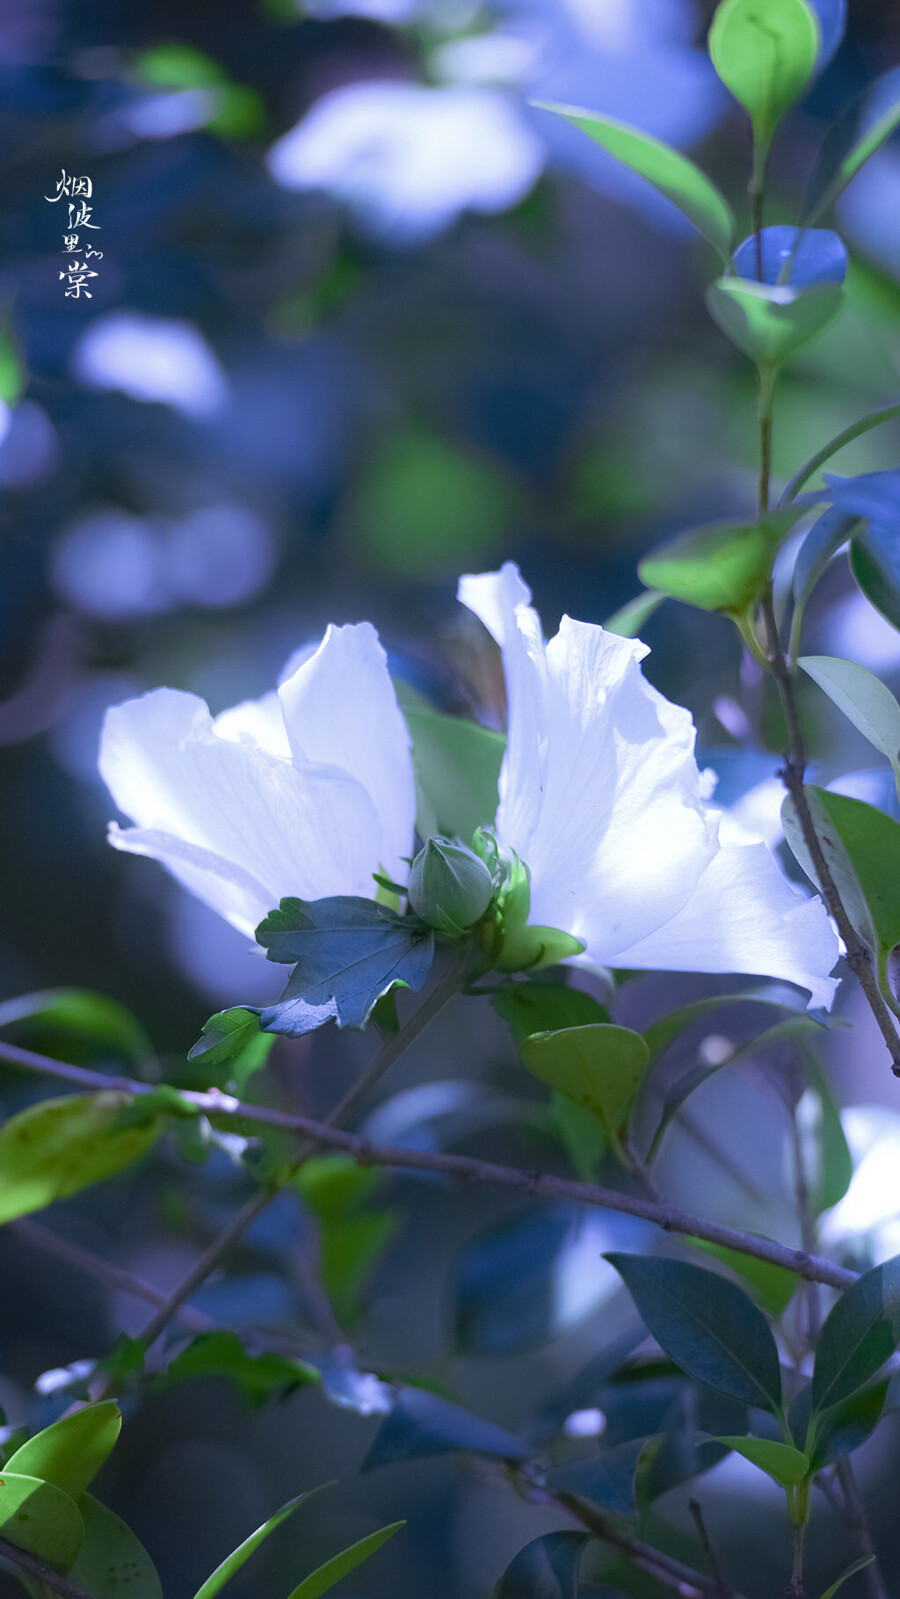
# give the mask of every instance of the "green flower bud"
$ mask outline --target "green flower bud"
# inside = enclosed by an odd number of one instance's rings
[[[412,909],[425,923],[450,936],[460,937],[486,914],[494,892],[494,882],[489,868],[467,846],[434,836],[429,839],[413,862],[409,880],[408,897]]]

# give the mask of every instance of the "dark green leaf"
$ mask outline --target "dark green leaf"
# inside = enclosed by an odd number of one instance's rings
[[[723,1277],[693,1265],[658,1257],[614,1254],[606,1257],[620,1273],[647,1328],[665,1352],[695,1379],[739,1402],[767,1409],[777,1409],[781,1401],[781,1378],[777,1348],[765,1318],[743,1291]]]
[[[121,1414],[115,1402],[108,1400],[87,1405],[54,1423],[25,1442],[6,1462],[6,1468],[16,1474],[37,1477],[53,1484],[76,1499],[87,1487],[114,1447],[121,1429]]]
[[[270,960],[286,964],[297,963],[279,1002],[261,1012],[262,1029],[298,1036],[334,1019],[339,1027],[364,1028],[378,999],[399,981],[417,992],[425,984],[433,956],[433,935],[413,919],[401,919],[377,906],[375,902],[354,896],[342,896],[310,902],[288,897],[260,925],[256,933]]]
[[[84,1538],[84,1525],[80,1511],[71,1496],[53,1484],[25,1474],[19,1475],[5,1470],[0,1477],[0,1536],[60,1570],[68,1570],[75,1560]]]
[[[868,1383],[894,1351],[900,1336],[900,1257],[893,1258],[866,1273],[841,1295],[826,1319],[818,1341],[813,1374],[813,1398],[817,1412],[835,1406]]]
[[[533,1034],[609,1022],[609,1016],[605,1007],[584,991],[555,983],[536,981],[525,981],[510,984],[491,995],[491,1002],[496,1012],[509,1026],[518,1045]]]
[[[697,1238],[691,1238],[690,1242],[728,1267],[748,1284],[755,1300],[766,1315],[777,1319],[782,1316],[800,1284],[800,1279],[794,1272],[765,1260]]]
[[[557,1531],[542,1535],[522,1548],[501,1577],[494,1589],[492,1599],[577,1599],[579,1566],[584,1547],[590,1540],[590,1534],[572,1531]]]
[[[407,1387],[400,1389],[392,1409],[376,1435],[360,1469],[365,1471],[404,1460],[458,1451],[466,1451],[505,1460],[518,1461],[529,1458],[531,1451],[525,1443],[508,1432],[425,1390]]]
[[[296,1509],[327,1485],[321,1485],[297,1496],[287,1502],[252,1533],[220,1563],[205,1581],[195,1595],[195,1599],[212,1599],[241,1568],[265,1539],[293,1514]]]
[[[405,714],[412,741],[412,755],[417,797],[417,830],[423,839],[440,834],[470,842],[475,829],[492,824],[497,810],[499,773],[507,741],[503,735],[473,722],[418,709],[406,709]]]
[[[840,1458],[848,1455],[863,1444],[873,1432],[883,1413],[889,1385],[888,1379],[882,1379],[851,1395],[824,1415],[817,1426],[812,1454],[812,1469],[816,1471]]]
[[[707,288],[707,306],[714,320],[727,338],[762,368],[778,368],[800,347],[823,331],[841,308],[844,288],[837,284],[826,284],[797,291],[784,284],[772,286],[728,275],[719,279]]]
[[[527,1068],[556,1091],[564,1094],[599,1118],[611,1142],[615,1142],[622,1129],[635,1096],[642,1083],[649,1060],[649,1052],[641,1035],[629,1029],[611,1024],[595,1023],[554,1032],[538,1033],[522,1041],[519,1051]]]
[[[74,988],[41,990],[0,1003],[0,1028],[16,1024],[56,1031],[123,1054],[140,1066],[153,1059],[153,1048],[142,1026],[130,1011],[113,999],[90,990]]]
[[[538,101],[537,107],[556,113],[585,133],[623,165],[643,179],[675,205],[714,247],[726,263],[729,259],[734,233],[734,218],[727,201],[707,176],[683,154],[650,135],[598,112],[570,106]]]
[[[150,1149],[166,1125],[160,1117],[137,1126],[119,1128],[120,1113],[134,1103],[133,1095],[111,1090],[98,1093],[45,1100],[12,1117],[0,1130],[0,1223],[37,1211],[92,1184],[107,1179],[132,1164]]]
[[[84,1526],[84,1540],[77,1558],[69,1573],[74,1581],[95,1599],[150,1599],[163,1599],[163,1591],[157,1572],[147,1552],[131,1529],[115,1514],[86,1492],[76,1501]]]
[[[805,1454],[789,1445],[778,1441],[754,1437],[720,1436],[714,1440],[741,1455],[776,1481],[781,1486],[788,1487],[800,1483],[809,1475],[810,1463]]]
[[[775,512],[759,523],[720,522],[692,529],[646,555],[639,563],[639,576],[647,586],[698,608],[741,615],[762,593],[768,581],[774,556],[779,543],[802,513],[802,507],[792,507],[786,512]]]
[[[552,1490],[572,1494],[593,1504],[605,1513],[628,1520],[637,1517],[636,1476],[641,1456],[652,1441],[645,1437],[639,1437],[555,1467],[548,1475],[548,1483]]]
[[[401,1520],[382,1528],[350,1546],[323,1564],[292,1590],[289,1599],[319,1599],[339,1581],[372,1555],[407,1523]]]
[[[850,566],[858,586],[871,605],[896,629],[900,630],[900,551],[895,530],[871,525],[850,542]]]
[[[273,1398],[282,1398],[300,1387],[316,1383],[319,1379],[317,1370],[299,1359],[269,1351],[256,1355],[250,1354],[238,1336],[230,1331],[219,1330],[199,1335],[170,1362],[165,1372],[157,1381],[162,1388],[184,1380],[220,1377],[232,1380],[251,1404],[260,1405]]]
[[[767,150],[778,122],[803,92],[813,74],[819,52],[820,32],[815,14],[805,0],[722,0],[715,13],[709,35],[709,53],[719,78],[748,113],[752,121],[755,139],[763,152]]]

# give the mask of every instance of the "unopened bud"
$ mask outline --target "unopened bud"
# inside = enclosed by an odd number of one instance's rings
[[[430,926],[451,936],[460,936],[483,917],[493,897],[494,883],[488,867],[468,847],[440,838],[430,838],[413,862],[409,880],[408,897],[413,911]]]

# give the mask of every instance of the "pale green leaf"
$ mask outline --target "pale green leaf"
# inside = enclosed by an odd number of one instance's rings
[[[195,1599],[212,1599],[241,1568],[254,1552],[277,1527],[287,1520],[299,1506],[323,1489],[324,1484],[307,1491],[288,1501],[253,1532],[223,1560],[205,1581],[195,1595]]]
[[[649,1061],[649,1052],[643,1037],[629,1029],[611,1024],[595,1023],[554,1032],[536,1033],[520,1044],[522,1058],[527,1068],[557,1092],[562,1093],[597,1116],[612,1141],[619,1135],[633,1100],[643,1080]]]
[[[292,1590],[289,1599],[316,1599],[328,1592],[346,1575],[367,1559],[407,1523],[401,1520],[376,1531],[341,1552],[319,1567]]]
[[[765,151],[781,118],[804,91],[814,71],[819,50],[820,32],[815,14],[805,0],[722,0],[715,13],[709,35],[709,53],[719,78],[749,114],[758,143]]]
[[[860,664],[852,661],[824,656],[804,656],[797,662],[870,743],[895,766],[900,754],[900,704],[882,681]]]
[[[154,1117],[136,1125],[118,1126],[121,1111],[136,1104],[132,1095],[116,1090],[44,1100],[12,1117],[0,1130],[0,1224],[35,1211],[112,1176],[135,1162],[151,1148],[165,1127],[164,1118]]]

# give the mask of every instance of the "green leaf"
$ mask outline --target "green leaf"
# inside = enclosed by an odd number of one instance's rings
[[[720,278],[707,288],[706,299],[711,316],[728,339],[763,369],[778,368],[800,347],[823,331],[841,308],[844,288],[839,284],[829,283],[798,290],[785,285],[770,285],[730,276]]]
[[[893,404],[866,415],[837,434],[809,459],[787,485],[782,493],[779,504],[784,505],[792,502],[811,477],[829,460],[842,449],[875,427],[900,415],[900,404]]]
[[[801,615],[815,587],[825,572],[832,558],[843,543],[847,542],[852,532],[859,524],[859,519],[843,513],[836,507],[829,507],[805,536],[796,559],[792,576],[792,591],[795,606]],[[794,629],[800,624],[795,620]]]
[[[690,1238],[691,1244],[717,1259],[746,1281],[765,1314],[776,1319],[782,1316],[800,1284],[800,1277],[788,1269],[706,1240]]]
[[[833,1584],[822,1594],[821,1599],[833,1599],[846,1580],[873,1563],[876,1557],[872,1555],[858,1558],[847,1567]]]
[[[347,1325],[358,1319],[365,1290],[381,1256],[396,1236],[401,1224],[401,1215],[393,1209],[339,1218],[324,1225],[320,1231],[319,1270],[321,1283],[340,1323]]]
[[[812,1470],[817,1471],[826,1465],[846,1456],[862,1445],[875,1429],[883,1412],[890,1382],[885,1379],[874,1383],[853,1394],[825,1414],[815,1430],[812,1452]]]
[[[367,1453],[360,1469],[366,1471],[403,1461],[459,1451],[463,1451],[508,1461],[519,1461],[531,1458],[533,1451],[528,1444],[505,1430],[426,1390],[410,1387],[401,1387],[392,1408],[379,1429]]]
[[[297,1172],[294,1183],[305,1204],[320,1221],[328,1222],[354,1214],[370,1198],[383,1181],[383,1174],[375,1169],[361,1166],[350,1156],[328,1154],[308,1158]]]
[[[55,1485],[29,1475],[12,1473],[5,1469],[0,1476],[0,1536],[60,1570],[68,1570],[75,1560],[84,1538],[84,1525],[80,1511],[71,1496]]]
[[[133,1532],[118,1516],[86,1492],[76,1501],[84,1526],[84,1541],[69,1574],[74,1581],[95,1599],[152,1599],[163,1599],[163,1590],[155,1567],[146,1550]]]
[[[838,159],[830,176],[825,175],[831,159],[832,140],[827,138],[810,185],[810,193],[814,198],[804,218],[804,227],[810,226],[830,208],[861,169],[890,136],[900,123],[900,97],[886,105],[882,113],[873,122],[864,116],[860,135]],[[895,69],[891,70],[871,85],[866,97],[877,103],[885,88],[895,84]],[[842,131],[843,116],[836,129],[843,145]]]
[[[6,1462],[7,1469],[19,1475],[33,1476],[52,1483],[75,1499],[85,1490],[114,1447],[121,1429],[122,1417],[116,1402],[109,1400],[87,1405],[54,1423],[25,1442]]]
[[[726,263],[730,258],[734,234],[734,219],[727,201],[707,176],[690,160],[658,139],[600,113],[566,105],[537,101],[538,108],[553,112],[584,132],[619,162],[647,182],[676,206],[714,247]]]
[[[848,1191],[853,1175],[853,1160],[843,1129],[839,1111],[828,1081],[812,1049],[804,1051],[806,1070],[811,1082],[811,1089],[819,1105],[818,1124],[811,1131],[814,1159],[806,1161],[810,1168],[809,1179],[811,1205],[816,1216],[836,1205]]]
[[[502,1575],[493,1592],[492,1599],[577,1599],[579,1566],[585,1545],[590,1542],[591,1534],[573,1531],[556,1531],[542,1535],[522,1548]]]
[[[320,1485],[289,1500],[252,1533],[220,1563],[205,1581],[195,1595],[193,1599],[212,1599],[241,1568],[249,1558],[270,1534],[293,1514],[301,1505],[328,1485]]]
[[[11,1118],[0,1130],[0,1224],[41,1209],[92,1184],[107,1179],[135,1162],[151,1148],[166,1125],[160,1117],[141,1125],[119,1128],[120,1113],[134,1104],[133,1095],[110,1090],[94,1094],[70,1096],[42,1101]]]
[[[0,399],[10,406],[15,405],[24,391],[27,381],[27,377],[17,344],[9,328],[0,327]]]
[[[507,1023],[519,1045],[532,1034],[609,1022],[609,1015],[605,1007],[584,991],[555,983],[536,981],[525,981],[510,984],[491,995],[491,1002],[496,1013]]]
[[[319,1567],[292,1590],[289,1599],[318,1599],[333,1588],[338,1582],[371,1556],[407,1523],[403,1519],[384,1527],[353,1544]]]
[[[412,756],[417,798],[416,827],[422,839],[437,834],[460,838],[468,844],[477,827],[486,826],[493,822],[497,810],[499,773],[506,745],[505,736],[473,722],[418,709],[406,709],[405,715],[412,742]]]
[[[835,1406],[865,1385],[880,1369],[893,1352],[900,1337],[900,1257],[894,1257],[866,1273],[841,1295],[824,1322],[818,1342],[813,1373],[813,1400],[817,1412]]]
[[[319,1382],[319,1372],[298,1358],[268,1351],[255,1355],[250,1354],[237,1334],[223,1329],[198,1335],[169,1364],[164,1374],[157,1379],[157,1385],[166,1388],[179,1381],[216,1377],[226,1378],[234,1382],[249,1403],[260,1405],[273,1398],[282,1398],[300,1387]]]
[[[801,1482],[809,1475],[810,1462],[805,1454],[790,1445],[777,1441],[753,1437],[729,1436],[718,1436],[713,1441],[726,1446],[745,1458],[775,1480],[780,1486],[789,1487]]]
[[[852,539],[850,546],[850,567],[858,587],[868,601],[895,629],[900,630],[900,551],[898,553],[896,531],[892,528],[871,526]]]
[[[129,1010],[109,997],[86,989],[60,988],[39,991],[5,1001],[0,1006],[0,1028],[16,1024],[24,1024],[62,1033],[122,1053],[138,1065],[154,1058],[153,1048],[142,1026]]]
[[[709,35],[709,52],[717,75],[750,116],[758,145],[765,151],[781,118],[804,91],[814,71],[819,50],[820,32],[815,14],[805,0],[722,0],[715,13]]]
[[[861,801],[809,785],[804,790],[822,850],[848,915],[857,932],[875,952],[879,983],[889,1004],[896,1005],[887,977],[887,959],[900,940],[900,825],[884,813]],[[781,810],[786,841],[805,872],[815,884],[815,874],[792,801],[788,795]]]
[[[644,1037],[650,1053],[651,1060],[655,1060],[680,1034],[696,1021],[721,1008],[743,1004],[757,1004],[781,1010],[790,1008],[759,994],[748,992],[713,996],[691,1002],[660,1018],[646,1029]]]
[[[636,1479],[641,1456],[660,1441],[655,1437],[638,1437],[567,1462],[552,1469],[548,1476],[549,1485],[553,1491],[561,1490],[588,1501],[607,1514],[627,1520],[637,1518]]]
[[[719,522],[690,530],[645,556],[638,565],[639,576],[647,586],[698,608],[742,615],[766,588],[777,546],[802,513],[802,508],[790,507],[787,513],[778,511],[758,523]]]
[[[699,1267],[666,1258],[612,1253],[605,1257],[621,1275],[645,1324],[662,1349],[692,1377],[726,1396],[760,1408],[777,1410],[781,1402],[781,1376],[777,1348],[765,1318],[743,1291],[725,1278]]]
[[[275,1034],[261,1032],[259,1014],[243,1008],[231,1008],[215,1014],[203,1025],[200,1038],[188,1052],[188,1061],[200,1060],[208,1068],[231,1062],[230,1080],[239,1093],[243,1092],[250,1077],[265,1065],[275,1040]]]
[[[637,638],[645,624],[656,611],[666,598],[664,594],[649,591],[637,596],[620,608],[603,623],[604,630],[625,638]]]
[[[900,704],[888,688],[873,674],[864,667],[852,661],[824,656],[803,656],[797,662],[803,669],[873,746],[897,768],[900,763]]]
[[[649,1052],[641,1035],[626,1028],[607,1023],[595,1023],[551,1032],[536,1033],[522,1041],[520,1050],[523,1061],[530,1071],[556,1091],[564,1094],[599,1118],[611,1142],[615,1142],[622,1129],[635,1096],[643,1080],[649,1061]]]
[[[355,896],[337,896],[308,903],[295,898],[282,899],[278,910],[270,912],[255,933],[271,961],[297,964],[279,1001],[261,1012],[261,1025],[265,1030],[299,1036],[334,1019],[339,1027],[364,1028],[378,999],[399,981],[417,992],[425,984],[433,957],[434,936],[413,918],[400,918],[367,899]]]

